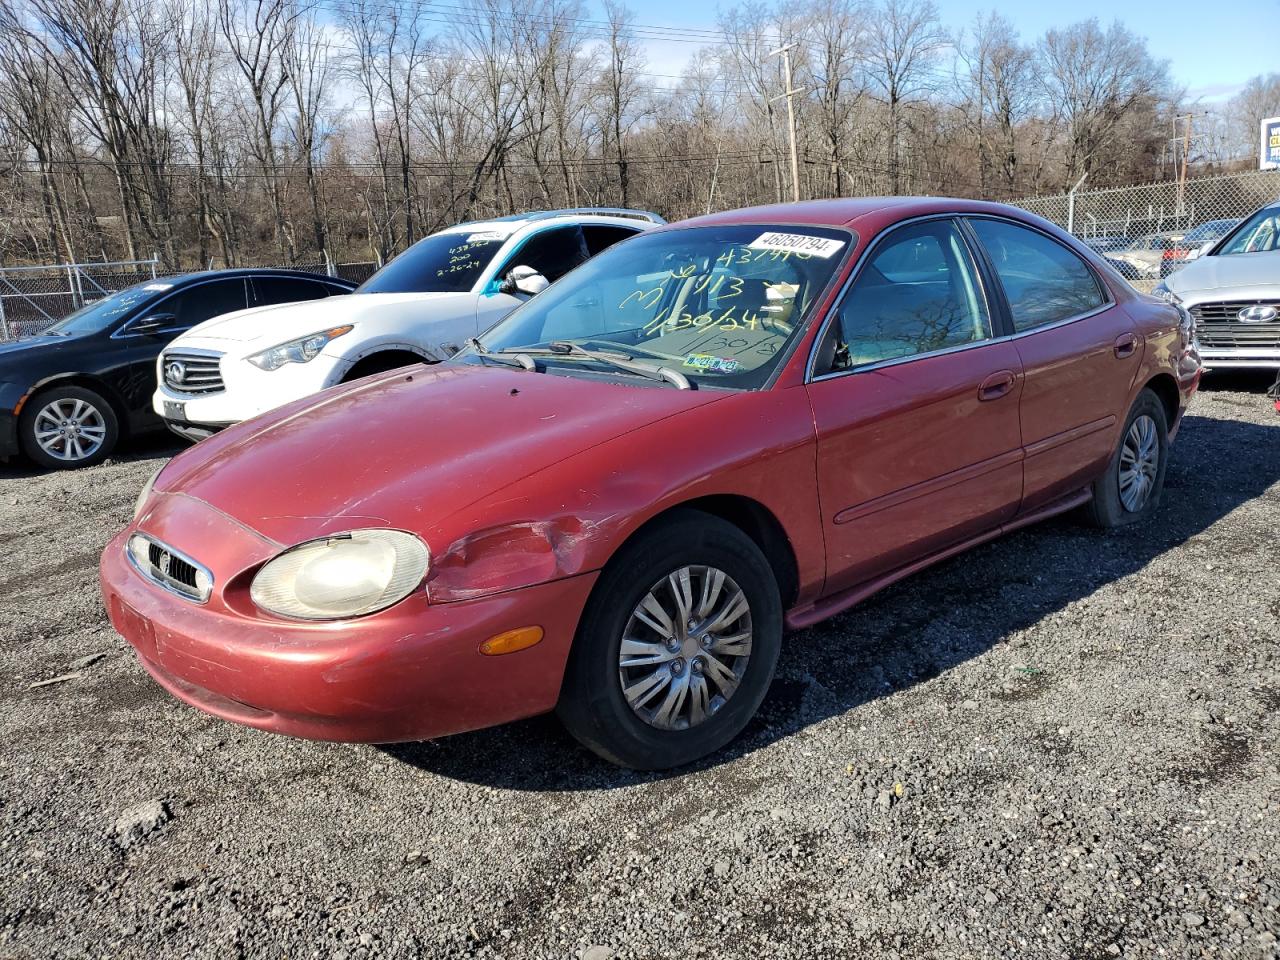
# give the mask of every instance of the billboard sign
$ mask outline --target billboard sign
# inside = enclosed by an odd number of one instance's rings
[[[1280,169],[1280,116],[1261,120],[1260,155],[1260,169],[1264,170],[1273,169]]]

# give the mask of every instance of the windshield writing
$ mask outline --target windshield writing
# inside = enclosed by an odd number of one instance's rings
[[[531,348],[555,341],[567,341],[594,348],[607,348],[678,370],[690,378],[734,386],[755,387],[766,381],[779,353],[795,335],[811,305],[827,283],[852,239],[846,231],[815,227],[781,229],[753,226],[691,228],[646,234],[597,257],[521,308],[482,339],[487,350]]]

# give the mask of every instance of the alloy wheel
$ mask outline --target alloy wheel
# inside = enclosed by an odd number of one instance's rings
[[[685,730],[707,721],[734,695],[746,671],[752,648],[753,635],[750,605],[743,589],[724,572],[712,566],[690,565],[679,568],[653,584],[634,609],[624,629],[619,652],[619,679],[624,697],[636,715],[651,726],[664,730]]]
[[[1160,455],[1158,430],[1155,421],[1150,415],[1142,414],[1134,420],[1127,431],[1121,451],[1118,468],[1119,492],[1122,505],[1129,513],[1138,513],[1145,506],[1154,488],[1158,472]]]
[[[36,443],[49,456],[65,462],[77,462],[89,458],[99,450],[106,438],[107,426],[104,416],[95,406],[80,398],[59,398],[51,401],[37,412],[33,426]]]

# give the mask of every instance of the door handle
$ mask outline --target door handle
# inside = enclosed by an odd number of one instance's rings
[[[998,399],[1011,391],[1016,381],[1016,376],[1012,370],[1002,370],[988,376],[983,380],[978,389],[978,397],[980,401],[988,401]]]
[[[1125,333],[1115,339],[1114,346],[1114,353],[1117,358],[1123,359],[1133,355],[1136,350],[1138,343],[1138,339],[1136,335],[1132,333]]]

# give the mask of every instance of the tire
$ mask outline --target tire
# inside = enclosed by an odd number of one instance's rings
[[[590,750],[616,765],[639,770],[660,770],[687,764],[718,750],[737,736],[757,711],[771,682],[780,647],[783,624],[781,597],[772,568],[756,544],[731,523],[699,511],[681,510],[660,521],[626,546],[607,565],[586,606],[568,662],[557,713],[571,734]],[[662,624],[648,607],[648,621],[636,618],[641,600],[655,601],[673,613],[681,609],[675,590],[682,570],[689,575],[691,610],[700,627],[691,631],[684,619],[671,616],[672,630],[657,631],[647,624]],[[621,663],[623,634],[630,631],[629,667]],[[739,592],[746,603],[747,612],[714,625],[740,608]],[[639,705],[635,709],[624,694],[625,682]],[[669,637],[675,646],[661,644],[660,636]],[[725,575],[716,588],[716,572]]]
[[[1094,525],[1106,530],[1144,520],[1158,509],[1164,482],[1169,448],[1167,418],[1163,403],[1151,389],[1142,389],[1126,419],[1114,452],[1103,475],[1093,482],[1093,498],[1084,508],[1085,518]],[[1135,502],[1131,485],[1124,480],[1135,472],[1129,466],[1134,453],[1154,449],[1156,460],[1153,466],[1148,460],[1137,470],[1146,485],[1139,502]]]
[[[75,385],[51,387],[28,400],[19,419],[19,437],[24,453],[37,464],[50,469],[70,469],[94,465],[104,460],[114,449],[119,437],[119,420],[110,403],[95,391]]]

